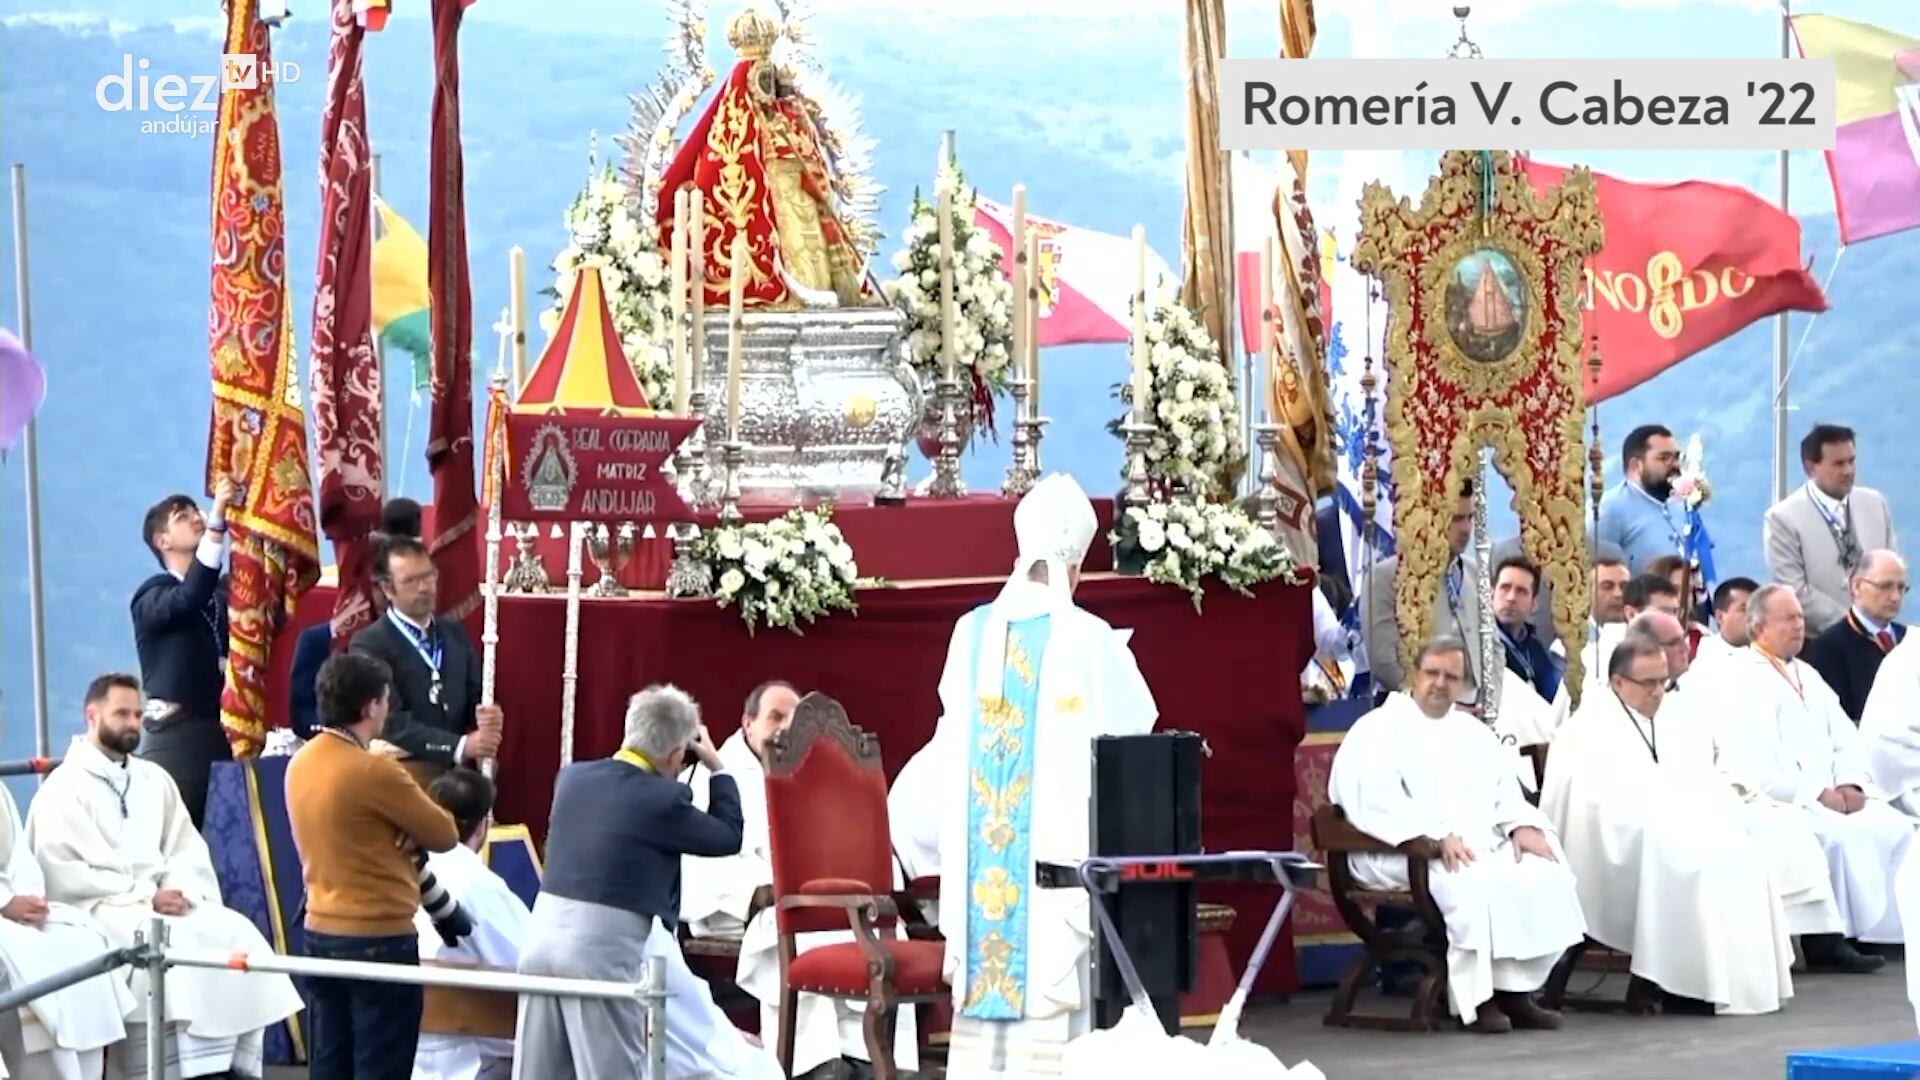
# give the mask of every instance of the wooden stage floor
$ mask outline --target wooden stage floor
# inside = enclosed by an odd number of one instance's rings
[[[1795,976],[1796,997],[1779,1014],[1736,1018],[1653,1017],[1633,1018],[1573,1012],[1561,1032],[1477,1036],[1455,1031],[1424,1036],[1330,1029],[1321,1025],[1328,994],[1306,993],[1285,1004],[1256,1004],[1243,1020],[1242,1033],[1273,1049],[1288,1066],[1309,1058],[1332,1080],[1363,1080],[1413,1074],[1425,1080],[1622,1080],[1774,1080],[1784,1075],[1786,1054],[1801,1050],[1915,1040],[1915,1015],[1905,996],[1904,970],[1894,963],[1871,976]],[[305,1069],[269,1069],[270,1080],[300,1080]]]

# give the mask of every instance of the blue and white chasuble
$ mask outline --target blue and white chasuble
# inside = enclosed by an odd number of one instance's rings
[[[1029,897],[1026,892],[1032,866],[1031,843],[1036,722],[1040,703],[1039,666],[1052,626],[1048,615],[1008,623],[1000,695],[981,694],[976,701],[968,750],[969,780],[966,947],[972,961],[961,1007],[962,1015],[981,1020],[1019,1020],[1025,1013]],[[975,618],[975,635],[982,633],[988,619]]]

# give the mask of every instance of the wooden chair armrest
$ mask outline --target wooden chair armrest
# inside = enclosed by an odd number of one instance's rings
[[[899,908],[892,896],[867,892],[865,882],[840,879],[820,879],[804,883],[797,893],[782,896],[777,899],[777,910],[839,908],[846,910],[856,942],[868,964],[869,970],[882,984],[891,985],[896,970],[893,958],[882,945],[876,931],[876,923],[883,919],[899,919]]]

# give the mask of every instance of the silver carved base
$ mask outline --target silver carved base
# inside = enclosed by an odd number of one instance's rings
[[[502,583],[507,592],[541,594],[550,590],[550,582],[544,565],[535,549],[538,526],[530,522],[520,522],[507,525],[514,540],[516,550]]]
[[[745,519],[739,505],[743,493],[741,482],[745,449],[741,441],[729,439],[721,444],[721,488],[719,498],[719,520],[723,526],[733,526],[741,524]]]
[[[699,536],[698,526],[689,523],[672,525],[674,556],[666,582],[666,591],[670,597],[705,597],[713,594],[713,578],[711,568],[693,555],[693,547]]]
[[[1026,419],[1029,394],[1029,381],[1023,378],[1009,379],[1009,388],[1014,407],[1015,420],[1010,463],[1000,491],[1004,497],[1016,498],[1030,491],[1037,479],[1031,456],[1033,432]]]
[[[799,311],[748,310],[744,315],[739,439],[744,453],[737,474],[738,489],[747,496],[799,504],[831,498],[843,502],[866,501],[881,490],[889,453],[908,442],[919,416],[894,371],[906,355],[903,314],[889,306]],[[703,362],[701,385],[710,392],[691,411],[707,420],[708,433],[723,432],[726,421],[726,348],[710,348]],[[708,342],[726,342],[729,316],[721,311],[706,314]],[[710,469],[720,469],[721,442],[708,435],[700,443]],[[708,485],[709,498],[719,495]]]
[[[1255,426],[1256,439],[1261,455],[1258,476],[1259,482],[1254,501],[1256,524],[1278,538],[1279,524],[1279,507],[1283,496],[1279,484],[1278,458],[1281,451],[1280,445],[1281,425],[1266,423]]]
[[[690,462],[690,469],[679,478],[683,500],[693,509],[705,509],[713,506],[714,496],[705,418],[708,414],[707,393],[704,387],[695,387],[689,391],[689,415],[704,420],[682,444]]]
[[[586,595],[601,598],[616,598],[628,596],[628,590],[618,581],[618,573],[630,559],[633,553],[637,530],[632,522],[623,522],[613,531],[604,523],[591,527],[587,537],[588,551],[600,575]]]
[[[1156,429],[1153,424],[1130,420],[1122,425],[1127,455],[1123,501],[1124,507],[1147,506],[1152,500],[1146,454]]]
[[[938,381],[936,391],[939,411],[938,450],[934,460],[934,474],[927,494],[937,498],[957,498],[967,493],[960,477],[959,458],[963,443],[960,410],[961,381],[947,377]]]

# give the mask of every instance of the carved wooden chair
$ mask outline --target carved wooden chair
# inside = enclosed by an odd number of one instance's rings
[[[876,1080],[894,1080],[899,1074],[892,1055],[897,1007],[941,1000],[951,994],[942,977],[944,947],[940,942],[892,937],[902,918],[891,888],[894,866],[887,812],[888,787],[877,738],[852,725],[839,703],[816,691],[799,701],[789,728],[769,742],[766,788],[781,982],[781,1002],[777,1051],[782,1068],[791,1075],[794,1051],[797,996],[803,992],[866,1002],[863,1030]],[[855,942],[816,946],[799,954],[795,938],[804,933],[852,929]]]
[[[1326,805],[1315,811],[1310,823],[1312,842],[1324,855],[1329,893],[1346,926],[1360,939],[1364,954],[1354,962],[1339,985],[1324,1021],[1325,1025],[1395,1031],[1433,1031],[1448,1018],[1446,960],[1448,944],[1444,920],[1429,891],[1429,862],[1440,854],[1438,841],[1419,837],[1395,848],[1355,828],[1338,805]],[[1404,1017],[1358,1013],[1354,1007],[1359,991],[1383,965],[1409,961],[1422,969],[1409,1014]],[[1369,889],[1356,882],[1348,858],[1363,854],[1400,854],[1408,856],[1409,888],[1398,892]],[[1411,907],[1416,917],[1406,927],[1382,929],[1376,913],[1381,904]]]

